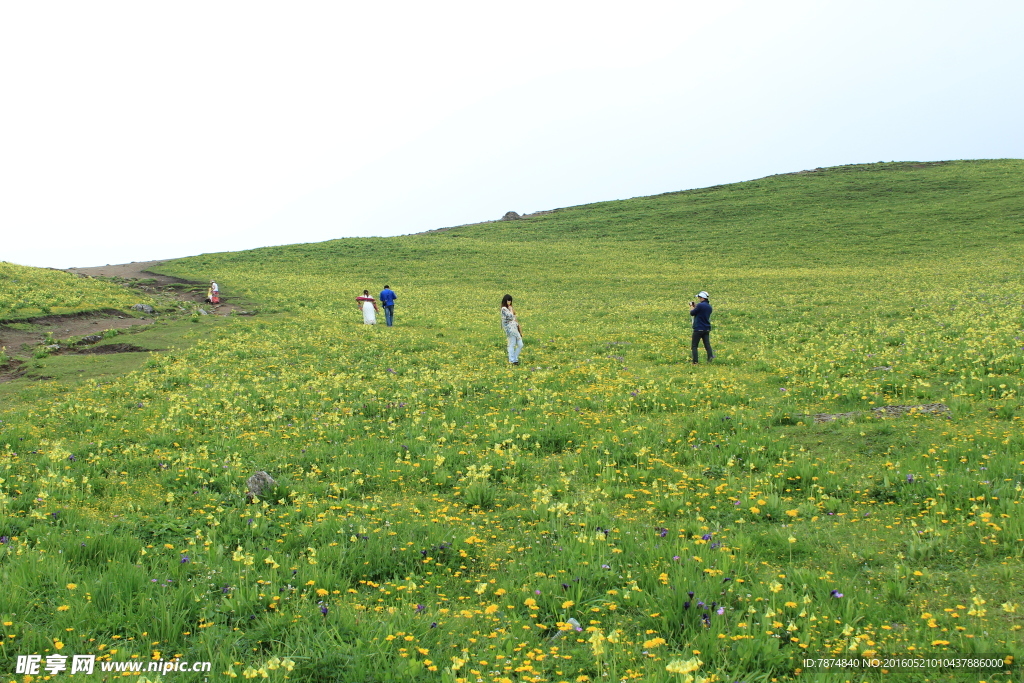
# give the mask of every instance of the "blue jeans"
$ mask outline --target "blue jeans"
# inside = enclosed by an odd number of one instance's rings
[[[692,354],[692,361],[694,364],[698,363],[698,352],[699,344],[702,340],[709,362],[715,358],[709,340],[710,334],[710,330],[694,330],[692,334],[691,348]]]
[[[518,362],[520,353],[523,347],[523,338],[517,334],[515,335],[507,335],[508,345],[508,349],[507,347],[509,361],[513,363]]]
[[[387,326],[393,326],[394,309],[394,305],[384,305],[383,308],[384,308],[386,323]]]

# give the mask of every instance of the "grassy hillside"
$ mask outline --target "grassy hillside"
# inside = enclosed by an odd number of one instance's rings
[[[311,681],[872,680],[1007,680],[991,672],[816,673],[805,658],[918,653],[1022,654],[1020,571],[1024,538],[1020,390],[1024,291],[1019,275],[1024,238],[1023,161],[845,166],[701,190],[563,209],[513,222],[490,223],[398,238],[345,240],[194,257],[168,264],[168,275],[219,281],[224,289],[264,303],[259,316],[222,324],[187,349],[154,356],[144,369],[108,384],[85,383],[58,399],[28,398],[0,412],[4,519],[0,610],[8,635],[3,655],[64,653],[213,662],[214,680],[232,676]],[[712,292],[716,363],[690,366],[688,302],[700,288]],[[399,293],[395,328],[362,326],[353,297],[387,284]],[[505,292],[514,295],[527,340],[520,368],[508,367],[496,308]],[[245,479],[258,469],[272,473],[279,486],[252,505],[245,502]],[[950,412],[881,418],[874,407],[939,403]],[[814,413],[846,414],[817,424]]]
[[[83,279],[62,271],[28,267],[0,261],[0,322],[47,315],[62,315],[106,308],[124,309],[141,302],[151,302],[150,298],[131,293],[111,283],[92,279]]]

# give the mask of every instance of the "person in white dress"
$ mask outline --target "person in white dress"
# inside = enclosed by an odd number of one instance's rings
[[[369,294],[368,290],[364,290],[363,295],[356,298],[357,306],[362,311],[364,324],[371,325],[376,324],[376,317],[377,307],[376,300]]]

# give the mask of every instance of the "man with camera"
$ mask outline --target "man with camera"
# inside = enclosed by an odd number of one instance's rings
[[[700,302],[690,301],[690,314],[693,319],[693,327],[691,347],[693,364],[698,365],[698,345],[702,341],[707,354],[707,359],[709,363],[715,358],[710,343],[710,334],[711,328],[710,317],[712,313],[712,307],[709,302],[709,294],[704,290],[695,296]]]

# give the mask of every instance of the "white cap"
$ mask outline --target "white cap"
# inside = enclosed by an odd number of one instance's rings
[[[708,299],[709,298],[709,294],[705,291],[700,291],[696,296],[700,298]]]

